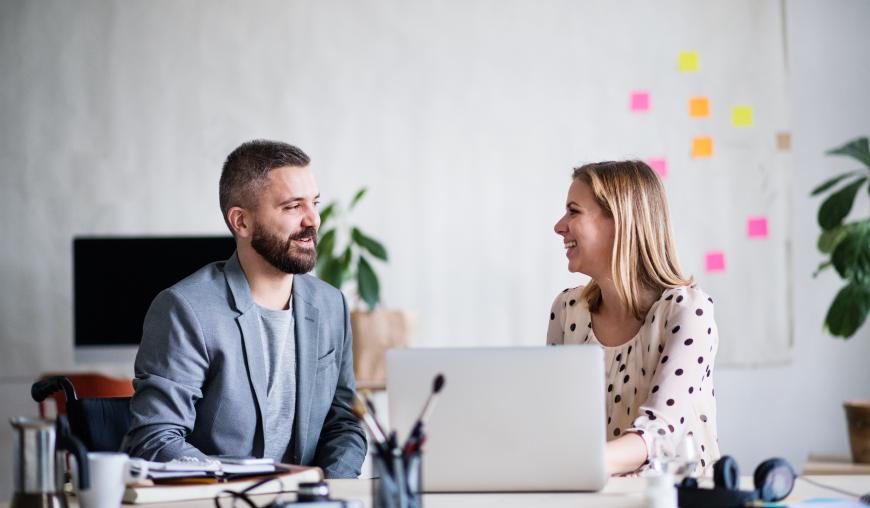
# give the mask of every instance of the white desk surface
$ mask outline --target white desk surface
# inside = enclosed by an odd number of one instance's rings
[[[595,493],[497,493],[475,494],[428,494],[424,496],[424,507],[429,508],[489,508],[567,507],[575,508],[581,506],[610,507],[643,507],[642,493],[645,487],[645,480],[638,478],[612,478],[601,492]],[[371,480],[329,480],[333,498],[363,500],[367,508],[371,506],[370,500]],[[870,493],[870,475],[844,475],[840,476],[813,476],[809,478],[820,483],[858,494]],[[845,495],[813,485],[802,479],[798,479],[794,491],[787,501],[796,502],[816,498],[849,499]],[[157,508],[176,508],[182,506],[196,508],[213,508],[213,500],[207,500],[141,505],[124,505]],[[264,495],[255,498],[260,505],[268,504],[274,496]],[[743,488],[750,488],[752,483],[751,477],[742,477]],[[76,498],[70,498],[70,508],[77,507]],[[0,508],[8,508],[9,502],[0,503]]]

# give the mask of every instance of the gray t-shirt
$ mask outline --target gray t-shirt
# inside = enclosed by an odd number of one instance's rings
[[[274,458],[277,462],[285,461],[285,455],[288,455],[288,445],[291,438],[295,412],[296,390],[296,353],[292,298],[288,310],[273,310],[257,305],[265,358],[267,381],[267,400],[264,427],[264,456]]]

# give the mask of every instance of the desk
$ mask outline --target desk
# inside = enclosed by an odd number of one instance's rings
[[[424,496],[424,508],[524,508],[533,507],[574,508],[585,506],[624,508],[643,506],[642,493],[645,487],[645,480],[640,478],[612,478],[600,493],[498,493],[476,494],[428,494]],[[329,480],[333,497],[347,499],[362,499],[367,508],[371,506],[370,502],[371,480]],[[814,476],[810,479],[830,486],[861,494],[870,492],[870,475],[850,475],[846,476]],[[789,499],[795,502],[811,498],[847,498],[845,496],[798,479],[794,491]],[[189,507],[194,508],[214,508],[213,500],[141,505],[122,505],[126,507],[165,508]],[[265,505],[272,500],[272,495],[255,496]],[[741,477],[745,489],[752,486],[752,477]],[[70,508],[78,507],[75,499],[71,497]],[[9,502],[0,503],[0,508],[8,508]]]

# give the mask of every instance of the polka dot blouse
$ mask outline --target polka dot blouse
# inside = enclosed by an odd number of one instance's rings
[[[547,338],[549,345],[572,344],[598,344],[605,352],[607,439],[612,440],[628,432],[637,432],[646,442],[648,454],[652,456],[654,439],[661,440],[662,448],[674,450],[686,434],[693,434],[701,461],[695,473],[709,473],[720,454],[717,441],[715,391],[713,385],[714,360],[718,347],[718,337],[713,310],[713,300],[696,286],[667,289],[650,309],[641,328],[635,336],[621,346],[609,347],[599,343],[592,328],[591,314],[585,301],[580,298],[583,286],[563,291],[554,301],[551,312]]]

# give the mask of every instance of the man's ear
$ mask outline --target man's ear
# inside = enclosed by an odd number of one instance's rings
[[[253,233],[252,224],[252,219],[249,213],[244,208],[238,207],[231,207],[227,212],[227,221],[234,234],[236,237],[247,238],[251,237]]]

